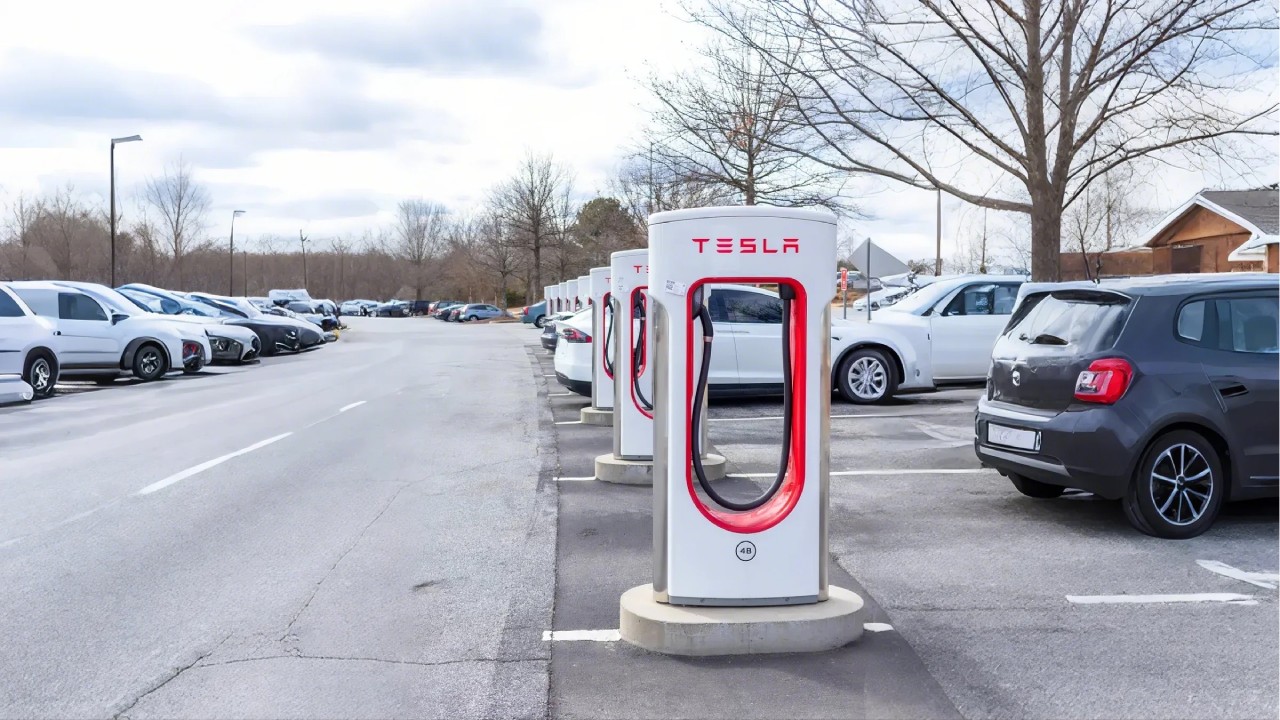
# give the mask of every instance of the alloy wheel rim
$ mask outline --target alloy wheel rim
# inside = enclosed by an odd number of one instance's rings
[[[46,360],[40,358],[35,361],[32,366],[31,375],[33,389],[38,392],[42,392],[49,386],[51,378],[51,369]]]
[[[1201,518],[1213,496],[1215,488],[1213,472],[1206,457],[1195,447],[1185,443],[1177,443],[1166,449],[1157,457],[1150,472],[1149,491],[1154,507],[1164,521],[1176,526],[1190,525]]]
[[[872,357],[864,357],[856,359],[850,368],[849,375],[850,386],[853,392],[859,399],[873,400],[883,396],[887,388],[887,374],[882,363]]]
[[[141,362],[141,366],[144,374],[149,376],[158,372],[159,368],[159,354],[152,350],[144,353]]]

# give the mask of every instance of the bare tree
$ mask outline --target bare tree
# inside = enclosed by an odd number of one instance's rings
[[[651,77],[646,85],[658,104],[649,152],[666,173],[699,185],[723,188],[736,204],[754,205],[842,207],[840,173],[805,156],[816,150],[813,134],[805,131],[804,118],[788,88],[797,79],[774,75],[764,60],[748,47],[720,40],[702,48],[702,65],[667,77]],[[782,74],[789,72],[781,62],[774,66]]]
[[[1063,251],[1079,253],[1086,277],[1095,280],[1093,264],[1097,264],[1101,253],[1132,245],[1158,216],[1156,212],[1138,202],[1139,190],[1146,184],[1133,165],[1117,168],[1096,182],[1065,212],[1063,220]]]
[[[480,270],[482,275],[494,283],[492,287],[502,308],[507,308],[507,295],[512,281],[523,270],[527,257],[521,244],[516,240],[512,231],[495,212],[490,211],[477,217],[468,218],[458,223],[455,235],[459,244],[466,248],[469,260]]]
[[[44,203],[40,198],[33,199],[24,194],[19,194],[10,204],[8,211],[6,250],[10,258],[6,265],[4,277],[8,279],[25,279],[31,277],[31,255],[36,240],[34,230],[36,224],[44,209]]]
[[[448,238],[448,213],[444,205],[417,199],[402,201],[398,207],[393,237],[394,253],[399,259],[408,264],[409,276],[404,283],[416,293],[414,299],[423,299],[422,293],[428,282],[429,263],[440,255]]]
[[[183,287],[183,259],[190,252],[198,248],[201,242],[201,236],[206,228],[206,218],[210,205],[210,198],[206,189],[194,180],[191,165],[180,159],[168,166],[161,176],[152,178],[145,184],[144,199],[147,205],[157,213],[161,235],[173,260],[173,276],[179,287]]]
[[[630,153],[622,162],[615,177],[611,179],[610,189],[640,229],[645,229],[651,214],[670,210],[726,204],[734,201],[733,194],[727,186],[700,182],[668,166],[659,164],[652,149],[656,144],[656,140],[645,140],[642,149]]]
[[[708,0],[710,9],[699,20],[766,57],[775,76],[795,95],[805,123],[821,142],[821,150],[808,155],[834,169],[875,174],[920,188],[935,188],[979,206],[1030,216],[1033,276],[1040,281],[1059,278],[1062,214],[1101,176],[1134,160],[1180,149],[1189,152],[1206,150],[1232,165],[1231,145],[1252,136],[1276,134],[1272,94],[1232,93],[1258,84],[1251,72],[1274,65],[1275,5],[1259,0],[925,0],[893,2],[878,0]]]
[[[572,219],[570,210],[572,177],[569,171],[555,162],[550,155],[529,155],[525,157],[515,175],[495,191],[491,203],[512,234],[512,241],[523,248],[528,257],[529,271],[526,290],[530,295],[542,286],[542,275],[545,253],[549,246],[561,245]]]

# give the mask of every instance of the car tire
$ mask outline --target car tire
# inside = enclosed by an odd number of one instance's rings
[[[132,367],[134,376],[145,383],[162,378],[167,369],[164,349],[152,343],[147,343],[138,348],[134,355]]]
[[[33,389],[33,399],[44,399],[53,396],[58,377],[58,369],[57,360],[49,352],[38,350],[29,355],[26,361],[22,378]]]
[[[465,319],[469,322],[474,322],[478,320],[478,316],[477,316],[473,314],[469,316]]]
[[[837,376],[837,387],[841,395],[847,400],[856,404],[874,404],[884,402],[893,396],[898,384],[893,364],[881,351],[870,348],[862,348],[848,354],[840,364]]]
[[[1136,530],[1152,536],[1167,539],[1186,539],[1198,536],[1210,528],[1219,513],[1229,482],[1216,449],[1201,434],[1188,430],[1178,430],[1161,436],[1154,441],[1144,454],[1122,502],[1126,517]]]
[[[534,321],[535,327],[540,329],[544,327],[546,323],[546,316],[537,316]]]
[[[1028,497],[1040,499],[1050,499],[1060,497],[1065,491],[1064,487],[1036,481],[1021,475],[1011,473],[1007,476],[1016,489],[1022,494]]]

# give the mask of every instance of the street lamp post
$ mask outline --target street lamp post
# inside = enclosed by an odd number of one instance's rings
[[[110,146],[110,241],[111,267],[110,271],[111,287],[116,287],[116,227],[115,192],[114,149],[118,143],[142,141],[140,134],[131,136],[111,139]]]
[[[246,213],[242,210],[234,210],[231,223],[230,240],[229,290],[228,296],[234,296],[234,230],[235,218]]]
[[[306,252],[305,245],[309,238],[303,235],[301,229],[299,233],[302,253],[302,260],[304,277],[303,286],[304,290],[307,286],[307,275]]]

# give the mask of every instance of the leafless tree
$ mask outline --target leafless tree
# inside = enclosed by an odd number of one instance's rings
[[[733,194],[727,186],[703,183],[658,162],[652,150],[657,140],[648,139],[641,143],[642,147],[628,154],[622,162],[615,176],[610,180],[610,189],[643,233],[651,214],[671,210],[734,203]]]
[[[148,180],[144,189],[144,202],[157,214],[160,232],[173,261],[173,275],[178,287],[183,287],[183,260],[186,255],[200,246],[206,226],[206,218],[210,205],[210,197],[206,189],[195,181],[190,164],[180,158],[165,169],[162,175]]]
[[[723,188],[735,203],[752,205],[845,207],[840,197],[843,174],[805,157],[817,150],[814,135],[806,130],[804,118],[789,88],[798,84],[783,63],[776,63],[777,77],[752,48],[720,39],[701,49],[701,65],[666,77],[651,76],[646,86],[658,105],[653,117],[651,156],[669,175],[685,178],[693,184]]]
[[[25,279],[31,277],[31,255],[36,243],[34,228],[39,218],[44,211],[44,202],[38,198],[34,199],[24,194],[19,194],[11,203],[8,210],[6,253],[9,257],[2,271],[7,279]]]
[[[698,19],[768,59],[770,68],[797,98],[804,122],[823,144],[811,157],[839,170],[876,174],[920,188],[936,188],[978,206],[1027,214],[1031,224],[1033,276],[1040,281],[1058,278],[1063,212],[1109,172],[1139,158],[1205,150],[1231,164],[1230,148],[1255,136],[1275,134],[1273,94],[1236,92],[1273,80],[1266,68],[1274,66],[1277,17],[1273,3],[1251,0],[907,0],[710,0]]]
[[[445,207],[437,203],[417,199],[402,201],[398,206],[394,233],[391,239],[394,245],[394,255],[409,266],[405,284],[414,291],[414,299],[423,299],[422,294],[428,283],[429,263],[439,257],[448,239],[448,213]]]
[[[512,228],[508,227],[496,213],[490,211],[479,216],[468,218],[458,223],[455,234],[461,246],[466,248],[469,259],[480,272],[481,276],[494,282],[493,289],[501,307],[506,308],[508,291],[513,281],[524,268],[527,258],[523,248],[513,235]]]
[[[528,258],[529,268],[526,291],[530,294],[541,289],[546,250],[562,244],[572,219],[571,200],[572,177],[569,170],[555,162],[551,155],[530,155],[525,157],[515,175],[497,189],[493,195],[491,204],[512,234],[512,242],[523,248]]]
[[[1087,278],[1093,279],[1093,264],[1097,263],[1099,254],[1134,244],[1143,231],[1147,230],[1158,216],[1156,212],[1137,201],[1145,182],[1134,164],[1117,168],[1091,185],[1087,190],[1065,213],[1063,219],[1063,251],[1079,253]]]

